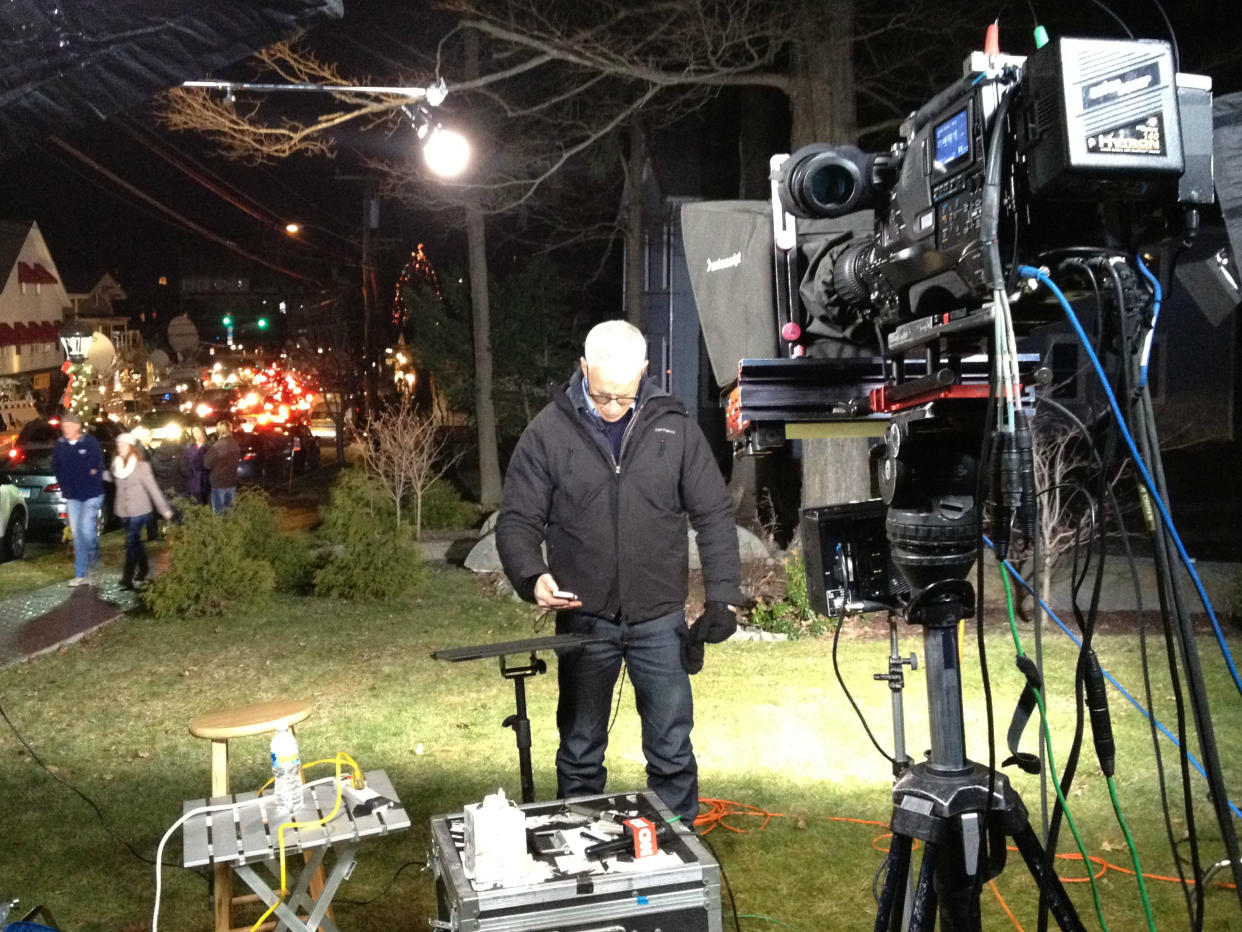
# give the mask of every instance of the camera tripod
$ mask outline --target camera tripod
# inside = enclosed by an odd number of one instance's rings
[[[927,761],[909,765],[898,776],[893,788],[892,845],[874,928],[880,932],[922,932],[935,928],[939,917],[941,932],[982,932],[979,898],[984,883],[1002,873],[1007,855],[1005,836],[1012,838],[1060,929],[1082,932],[1084,928],[1058,876],[1045,870],[1045,850],[1029,823],[1027,810],[1005,776],[966,758],[957,628],[960,620],[974,615],[975,589],[965,577],[976,558],[980,511],[976,501],[980,406],[968,402],[938,403],[896,416],[888,428],[879,479],[888,508],[886,526],[892,564],[908,582],[913,594],[905,609],[907,622],[922,626],[930,726],[930,752]],[[923,855],[913,893],[909,895],[914,839],[923,844]]]
[[[932,750],[928,761],[909,766],[894,785],[890,860],[877,911],[875,932],[900,931],[915,838],[924,844],[924,853],[909,912],[909,932],[934,929],[938,912],[942,932],[977,932],[982,929],[978,897],[983,884],[1001,873],[1006,859],[1005,835],[1012,838],[1037,885],[1047,891],[1050,912],[1062,930],[1084,930],[1056,873],[1043,874],[1044,849],[1029,823],[1026,807],[1003,775],[965,757],[957,631],[958,620],[973,614],[974,589],[964,578],[934,582],[917,593],[907,609],[907,621],[924,626],[924,657],[927,679]]]

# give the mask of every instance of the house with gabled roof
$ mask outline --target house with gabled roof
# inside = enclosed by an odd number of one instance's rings
[[[28,379],[35,390],[47,388],[51,373],[59,369],[65,359],[59,341],[59,331],[70,302],[58,270],[36,221],[0,221],[0,376]]]

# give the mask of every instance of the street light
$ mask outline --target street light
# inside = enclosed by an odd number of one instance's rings
[[[93,335],[92,327],[75,316],[67,320],[63,325],[59,334],[61,344],[70,362],[76,364],[80,364],[86,360]]]

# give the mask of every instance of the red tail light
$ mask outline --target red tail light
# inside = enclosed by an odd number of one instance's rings
[[[251,451],[243,455],[242,460],[249,461],[255,459],[257,456],[257,452]]]
[[[45,486],[43,489],[43,493],[54,493],[60,491],[60,485],[57,483],[53,483]]]
[[[8,456],[12,463],[20,463],[25,458],[23,453],[19,448],[16,447],[9,449]]]

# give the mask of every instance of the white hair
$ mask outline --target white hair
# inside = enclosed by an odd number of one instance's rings
[[[590,329],[584,344],[584,354],[588,367],[599,367],[608,371],[620,370],[637,372],[647,362],[647,343],[641,331],[626,321],[617,319],[603,322]]]

